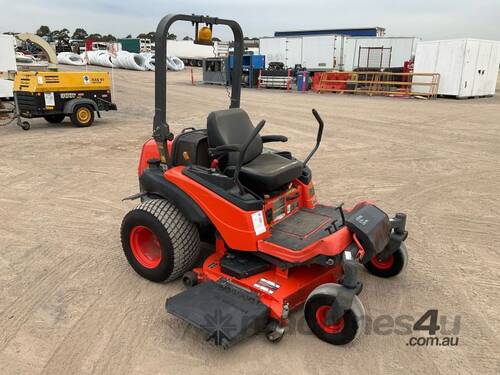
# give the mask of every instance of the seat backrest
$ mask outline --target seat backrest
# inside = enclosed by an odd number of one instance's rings
[[[254,127],[248,115],[243,109],[235,108],[231,109],[216,111],[210,113],[207,119],[207,130],[209,146],[214,147],[231,144],[241,144],[245,143],[253,131]],[[261,138],[258,134],[247,149],[243,163],[244,164],[248,163],[262,153],[263,147]],[[230,152],[228,160],[228,165],[236,165],[239,157],[238,153]]]

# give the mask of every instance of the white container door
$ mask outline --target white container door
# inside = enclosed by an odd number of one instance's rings
[[[494,95],[496,90],[497,81],[498,77],[500,61],[500,42],[494,42],[491,47],[491,51],[490,58],[488,65],[487,71],[485,75],[484,92],[485,93],[481,95]]]
[[[286,65],[286,49],[287,47],[286,38],[261,38],[260,41],[260,54],[266,56],[266,68],[270,62],[280,62]]]
[[[488,66],[490,59],[492,51],[492,43],[488,42],[478,42],[478,51],[476,63],[476,68],[474,72],[474,80],[472,92],[472,96],[479,96],[486,95],[487,89],[487,76]]]
[[[302,39],[302,53],[303,59],[301,65],[310,70],[326,70],[335,68],[334,66],[335,36],[309,36]]]
[[[347,37],[343,38],[343,43],[341,47],[341,52],[342,60],[340,63],[340,70],[351,71],[355,68],[354,63],[356,57],[357,43],[356,39]],[[357,59],[356,62],[357,64]]]
[[[440,80],[438,90],[438,95],[446,95],[455,96],[459,95],[461,88],[461,79],[463,71],[466,40],[450,40],[450,41],[428,42],[418,43],[416,52],[414,70],[415,73],[440,73]],[[413,85],[415,92],[423,92],[422,90],[428,90],[428,87]],[[428,78],[423,78],[414,77],[414,81],[430,82]]]
[[[477,69],[477,65],[480,43],[476,40],[472,40],[468,39],[470,40],[466,40],[463,69],[461,81],[460,84],[459,97],[469,97],[474,96],[474,87],[477,76],[478,78]]]
[[[286,47],[285,52],[286,50],[285,66],[289,68],[294,68],[298,64],[302,64],[302,38],[286,38]]]

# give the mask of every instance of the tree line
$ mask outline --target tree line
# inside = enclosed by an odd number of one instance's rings
[[[41,37],[45,37],[49,38],[53,40],[65,41],[69,41],[70,39],[85,40],[90,40],[100,42],[113,42],[117,40],[115,36],[111,34],[104,35],[97,33],[88,33],[85,29],[81,28],[76,28],[72,34],[66,27],[60,30],[51,30],[47,25],[42,25],[37,29],[36,34]],[[137,38],[155,40],[155,33],[154,31],[146,33],[141,33],[135,37]],[[174,34],[169,34],[168,39],[172,40],[176,40],[177,36]],[[131,33],[125,37],[128,38],[132,38]],[[183,39],[187,40],[188,36]]]
[[[112,34],[103,35],[98,33],[93,33],[89,34],[84,28],[76,28],[72,34],[66,27],[60,30],[51,30],[47,25],[42,25],[37,29],[36,34],[41,37],[46,37],[53,40],[65,41],[69,41],[69,39],[86,40],[90,40],[100,42],[113,42],[118,39]],[[149,39],[153,41],[155,40],[155,31],[137,34],[136,38],[143,39]],[[177,35],[169,33],[167,39],[172,40],[177,40]],[[193,38],[189,36],[185,36],[182,40],[193,40]],[[218,37],[212,37],[213,41],[221,41]],[[132,34],[128,34],[125,38],[133,38]],[[251,39],[246,37],[244,39],[246,40]],[[259,38],[251,38],[255,40]]]

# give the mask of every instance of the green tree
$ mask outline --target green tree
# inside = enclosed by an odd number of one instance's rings
[[[131,39],[132,37],[131,33],[130,35],[129,33],[126,37],[126,39]]]
[[[51,32],[50,33],[50,37],[54,40],[62,41],[66,41],[69,40],[69,30],[65,28],[64,28],[60,30],[55,30]]]
[[[186,41],[187,40],[192,40],[194,39],[189,36],[186,36],[182,39]]]
[[[167,39],[170,40],[176,40],[177,38],[178,37],[174,34],[168,34]]]
[[[69,34],[70,32],[67,28],[63,28],[63,29],[59,31],[59,39],[65,40],[69,40],[70,38]]]
[[[153,31],[146,33],[142,33],[138,35],[137,34],[137,38],[142,39],[146,39],[155,40],[155,35],[157,34]]]
[[[77,39],[82,40],[86,39],[88,37],[88,33],[82,28],[76,28],[72,36],[73,39]]]
[[[218,39],[220,38],[214,37],[213,36],[212,41],[216,42],[220,42],[222,40]]]
[[[88,35],[87,39],[94,41],[100,41],[102,39],[102,35],[98,33],[95,33]]]
[[[36,35],[43,37],[44,36],[49,36],[51,33],[50,28],[47,26],[43,25],[36,31]]]
[[[114,42],[116,41],[116,37],[110,34],[102,36],[100,41],[105,42]]]

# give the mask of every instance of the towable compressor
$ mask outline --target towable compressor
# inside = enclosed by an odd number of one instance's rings
[[[116,110],[117,106],[112,102],[111,93],[111,86],[109,73],[105,72],[18,72],[15,77],[14,84],[14,98],[17,120],[17,124],[24,130],[30,130],[30,123],[21,118],[38,118],[43,117],[48,123],[61,123],[66,116],[70,117],[72,124],[79,127],[87,127],[92,125],[95,113],[100,117],[100,111]]]

